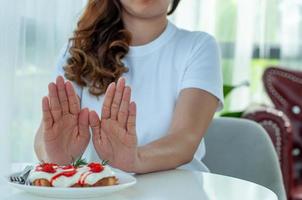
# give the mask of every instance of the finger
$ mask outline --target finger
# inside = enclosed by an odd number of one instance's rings
[[[106,92],[102,108],[102,112],[101,117],[103,119],[108,119],[110,118],[111,110],[111,106],[115,92],[115,89],[116,87],[114,82],[110,84],[107,89]]]
[[[129,114],[127,122],[127,130],[129,134],[136,135],[136,115],[137,111],[135,102],[131,102],[129,106]]]
[[[123,94],[123,93],[125,86],[125,80],[124,78],[120,78],[118,81],[116,88],[116,89],[113,100],[111,107],[111,111],[110,118],[114,120],[117,120],[117,117],[121,102]]]
[[[56,80],[56,84],[58,89],[58,93],[59,99],[61,106],[63,115],[69,113],[69,108],[67,95],[65,87],[65,82],[63,77],[62,76],[58,76]]]
[[[126,128],[127,121],[128,115],[129,106],[131,97],[131,88],[127,86],[128,87],[125,87],[123,95],[122,100],[118,114],[118,122],[119,122],[121,126]]]
[[[53,124],[53,119],[51,114],[49,102],[48,97],[43,97],[42,102],[42,107],[43,115],[42,113],[43,119],[43,123],[44,127],[46,130],[51,128]]]
[[[90,111],[89,114],[89,124],[91,128],[93,133],[93,137],[98,140],[101,140],[100,129],[100,121],[98,115],[95,111]]]
[[[65,86],[67,93],[68,100],[70,113],[73,114],[78,114],[80,111],[80,102],[77,96],[73,86],[71,83],[72,82],[67,81],[65,84]]]
[[[62,114],[61,106],[59,100],[58,94],[57,91],[57,87],[55,83],[50,83],[48,86],[49,93],[50,105],[51,113],[53,117],[54,122],[57,122],[60,118]]]
[[[89,131],[89,112],[88,108],[85,108],[81,110],[79,114],[79,136],[82,137],[88,137]]]

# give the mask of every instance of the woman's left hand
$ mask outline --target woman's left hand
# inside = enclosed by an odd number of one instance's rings
[[[131,172],[135,172],[139,161],[137,144],[136,125],[136,104],[133,102],[130,103],[131,95],[131,88],[125,85],[125,78],[120,78],[117,84],[111,83],[108,87],[106,92],[102,110],[101,119],[100,119],[95,111],[89,112],[89,121],[93,134],[93,144],[99,156],[104,160],[108,160],[110,165],[125,171]]]

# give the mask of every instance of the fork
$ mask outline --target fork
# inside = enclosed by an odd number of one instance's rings
[[[23,171],[15,173],[9,176],[10,181],[14,183],[24,184],[28,185],[30,184],[28,180],[27,179],[31,170],[34,169],[32,168],[34,167],[29,165],[25,167]]]

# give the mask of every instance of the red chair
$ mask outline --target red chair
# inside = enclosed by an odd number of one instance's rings
[[[258,123],[263,126],[266,131],[269,135],[273,143],[277,153],[279,160],[283,177],[283,180],[287,195],[288,199],[291,195],[290,192],[292,189],[293,184],[292,173],[292,132],[290,122],[289,120],[283,112],[273,108],[265,107],[260,107],[251,111],[247,111],[242,117],[249,119]]]
[[[275,145],[279,157],[285,185],[288,194],[288,198],[292,200],[302,200],[302,72],[274,67],[269,67],[264,73],[263,78],[264,86],[268,95],[275,106],[275,109],[271,108],[266,108],[257,111],[246,113],[245,117],[258,122],[265,128],[271,137]]]

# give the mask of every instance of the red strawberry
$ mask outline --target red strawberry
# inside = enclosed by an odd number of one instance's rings
[[[44,164],[39,164],[41,165],[37,166],[36,171],[42,171],[48,173],[55,173],[56,171],[57,170],[53,167],[57,167],[58,165],[50,163],[42,163]]]
[[[89,166],[87,167],[90,167],[90,171],[94,173],[98,173],[104,170],[104,166],[103,166],[99,163],[91,163],[87,165]]]

